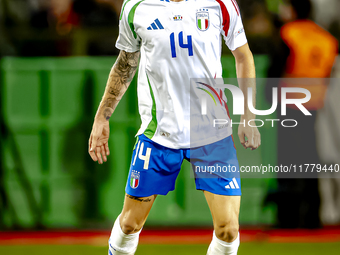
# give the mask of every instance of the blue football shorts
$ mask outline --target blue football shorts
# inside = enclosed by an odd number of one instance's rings
[[[137,197],[145,197],[157,194],[160,195],[165,195],[170,191],[174,190],[177,177],[180,171],[183,160],[186,159],[191,163],[197,190],[204,190],[218,195],[237,196],[241,196],[241,188],[239,167],[234,142],[232,136],[211,144],[200,147],[188,149],[173,149],[157,144],[142,134],[138,137],[134,148],[127,182],[125,190],[127,194]]]

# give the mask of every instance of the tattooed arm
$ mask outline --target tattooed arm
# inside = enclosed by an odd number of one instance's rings
[[[140,53],[138,52],[132,53],[128,53],[124,51],[121,51],[113,68],[111,69],[104,94],[96,115],[95,119],[104,120],[102,119],[109,120],[113,112],[126,91],[132,80],[135,74],[136,70],[138,66],[138,62]]]
[[[130,53],[123,51],[121,51],[115,63],[110,72],[105,91],[102,99],[96,114],[92,130],[89,141],[89,153],[92,159],[99,162],[101,164],[107,161],[107,155],[109,155],[108,139],[109,137],[109,120],[112,114],[125,93],[133,78],[137,69],[140,52]]]

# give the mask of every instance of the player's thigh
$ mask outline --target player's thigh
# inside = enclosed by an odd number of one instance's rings
[[[137,232],[142,228],[146,220],[154,202],[157,195],[153,195],[148,197],[136,197],[126,194],[125,197],[123,209],[120,216],[120,224],[122,229],[125,234],[129,234]]]
[[[241,196],[234,196],[218,195],[207,191],[203,191],[205,196],[212,215],[215,233],[216,233],[217,237],[225,241],[230,242],[236,239],[238,233],[239,227],[239,216]]]
[[[179,173],[184,156],[182,150],[171,149],[160,145],[151,140],[144,135],[139,135],[133,153],[127,182],[125,190],[126,194],[123,210],[120,219],[121,226],[124,233],[134,233],[141,229],[145,222],[154,201],[157,195],[166,195],[169,191],[174,190],[176,179]]]

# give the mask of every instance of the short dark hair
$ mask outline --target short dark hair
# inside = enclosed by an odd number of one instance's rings
[[[305,19],[310,18],[312,11],[312,4],[310,0],[290,0],[290,3],[294,9],[297,15],[297,18],[300,19]]]

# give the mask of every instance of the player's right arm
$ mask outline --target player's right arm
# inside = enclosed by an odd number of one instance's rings
[[[139,51],[132,53],[121,51],[115,63],[110,72],[105,91],[97,111],[94,121],[89,141],[89,148],[88,146],[89,153],[92,159],[100,164],[107,161],[107,155],[109,155],[109,148],[108,144],[109,134],[109,120],[130,84],[137,70],[140,53]]]

